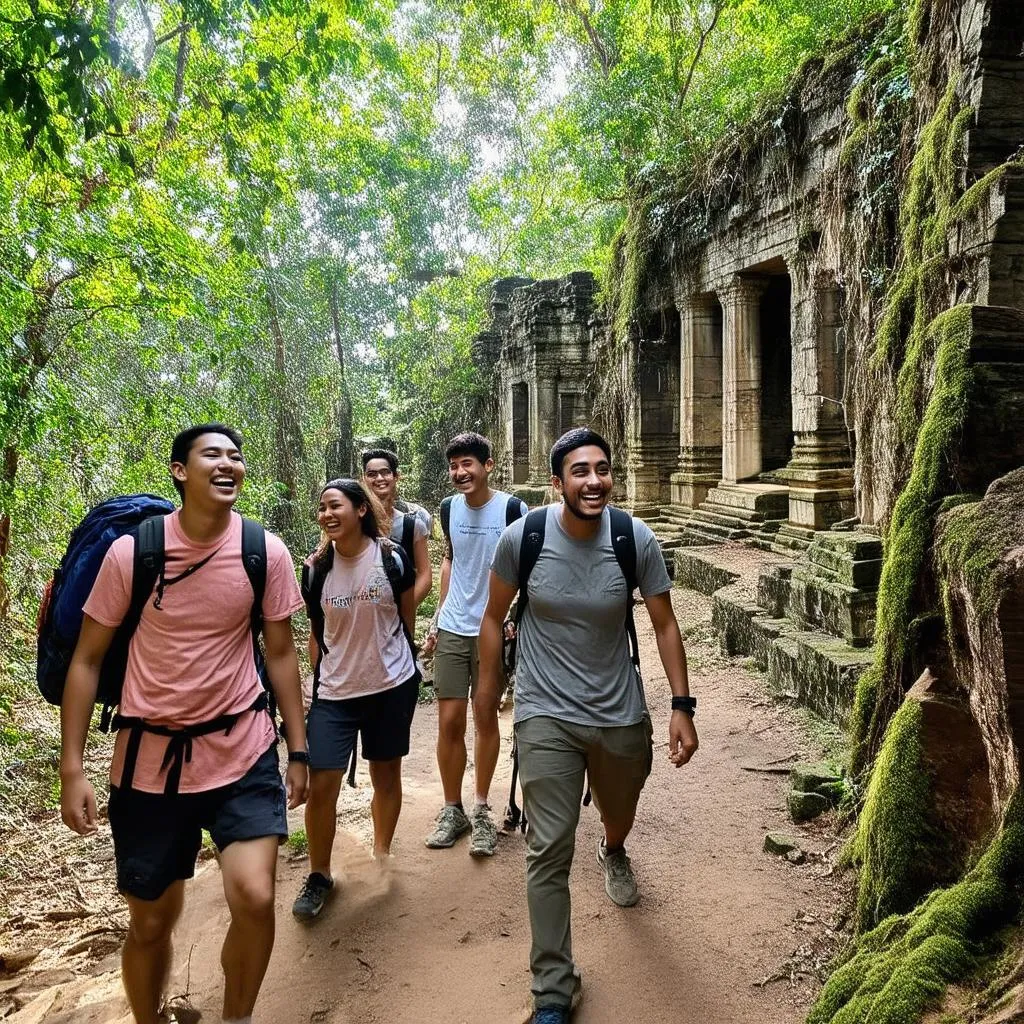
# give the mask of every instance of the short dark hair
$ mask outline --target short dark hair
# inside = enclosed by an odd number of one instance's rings
[[[492,456],[491,443],[487,438],[476,432],[464,432],[457,435],[450,440],[445,450],[446,461],[465,454],[476,458],[482,463],[486,463]]]
[[[570,453],[579,448],[592,445],[600,447],[610,464],[611,460],[611,451],[608,442],[600,435],[589,427],[575,427],[565,433],[556,441],[551,450],[550,457],[551,470],[553,475],[562,478],[562,472],[565,458]]]
[[[383,459],[387,461],[393,473],[397,474],[399,467],[398,459],[396,454],[388,449],[380,448],[373,448],[362,451],[361,458],[362,467],[365,472],[369,462],[376,459]]]
[[[172,441],[170,452],[170,463],[186,464],[192,447],[197,439],[203,435],[211,433],[221,434],[228,437],[238,450],[242,451],[242,438],[238,431],[228,425],[217,422],[212,422],[190,426],[177,434]],[[183,496],[184,490],[183,486],[177,479],[172,477],[172,482],[179,495]]]

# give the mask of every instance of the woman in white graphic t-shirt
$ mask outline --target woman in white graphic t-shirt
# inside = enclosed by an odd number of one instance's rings
[[[418,697],[420,681],[411,640],[415,613],[413,586],[416,572],[399,547],[388,540],[379,504],[356,479],[332,480],[321,490],[317,518],[323,534],[321,544],[304,564],[302,589],[311,623],[310,657],[314,670],[313,697],[307,718],[310,767],[310,787],[305,816],[311,870],[292,909],[297,919],[310,920],[320,912],[334,886],[330,862],[336,824],[336,807],[346,767],[353,761],[357,738],[361,735],[362,754],[368,763],[373,792],[374,859],[387,859],[402,804],[401,764],[409,749],[411,724]]]

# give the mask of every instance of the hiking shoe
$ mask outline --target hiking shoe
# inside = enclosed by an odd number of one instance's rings
[[[533,1017],[533,1024],[568,1024],[570,1017],[570,1011],[560,1007],[546,1007],[535,1010]]]
[[[598,844],[597,859],[604,871],[606,891],[611,900],[619,906],[626,907],[635,905],[639,898],[638,889],[629,858],[623,849],[611,852],[607,850],[603,840]]]
[[[428,848],[439,849],[452,847],[460,837],[471,830],[471,823],[462,808],[454,805],[446,804],[436,818],[434,831],[425,839],[425,844]]]
[[[491,817],[489,806],[481,805],[474,813],[472,821],[472,832],[469,853],[475,857],[491,857],[495,852],[497,841],[497,829]]]
[[[310,873],[304,883],[299,895],[293,904],[292,911],[294,916],[301,921],[311,921],[318,915],[323,908],[334,886],[334,881],[317,872]]]

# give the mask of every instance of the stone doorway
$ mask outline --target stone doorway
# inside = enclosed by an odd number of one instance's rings
[[[791,317],[791,283],[789,274],[768,277],[760,305],[761,397],[760,420],[761,446],[761,472],[783,469],[790,460],[794,440],[793,425]]]
[[[530,428],[529,385],[525,382],[512,384],[512,484],[521,484],[528,481],[530,470]]]

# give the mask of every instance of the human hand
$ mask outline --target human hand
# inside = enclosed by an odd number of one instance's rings
[[[73,831],[83,836],[95,833],[97,829],[97,809],[94,788],[82,771],[61,778],[61,795],[60,799],[62,820]]]
[[[672,764],[677,768],[687,763],[698,749],[699,743],[693,719],[689,714],[683,711],[673,711],[669,723],[669,758]]]
[[[517,630],[514,620],[509,619],[504,622],[503,628],[504,638],[510,641],[516,638],[517,634]]]
[[[306,802],[308,795],[309,779],[308,766],[301,762],[289,762],[285,778],[288,810],[293,810]]]
[[[437,631],[429,631],[426,636],[421,647],[420,652],[424,656],[433,654],[437,643]]]

